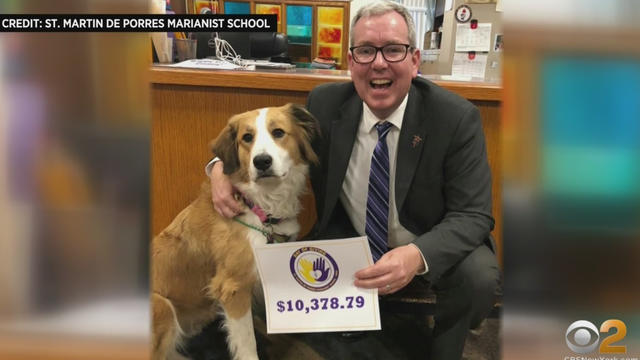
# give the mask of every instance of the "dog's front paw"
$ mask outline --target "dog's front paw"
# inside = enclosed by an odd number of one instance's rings
[[[212,280],[208,289],[208,294],[211,298],[216,299],[224,303],[229,302],[236,294],[240,288],[241,284],[233,279],[229,278],[216,277]]]

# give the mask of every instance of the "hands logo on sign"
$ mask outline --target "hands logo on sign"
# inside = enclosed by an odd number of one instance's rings
[[[323,250],[315,247],[302,247],[293,253],[290,260],[290,270],[294,278],[300,285],[309,290],[318,292],[327,290],[334,285],[338,278],[339,274],[338,266],[333,257]]]

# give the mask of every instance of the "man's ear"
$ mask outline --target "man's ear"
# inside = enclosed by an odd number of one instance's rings
[[[296,120],[296,124],[300,127],[304,138],[299,140],[300,146],[300,151],[305,160],[309,163],[318,164],[319,160],[311,145],[316,138],[320,136],[320,127],[316,118],[301,105],[291,103],[286,105],[290,108],[288,110],[291,115]]]
[[[412,72],[413,78],[417,77],[419,70],[419,69],[421,62],[421,54],[419,49],[415,49],[410,53],[413,70]]]
[[[211,149],[212,153],[223,161],[223,173],[228,175],[236,171],[240,166],[238,154],[237,135],[237,121],[232,117],[225,128],[221,132],[216,139],[211,142]]]
[[[353,57],[351,51],[348,51],[347,54],[347,60],[348,68],[350,71],[353,67]]]

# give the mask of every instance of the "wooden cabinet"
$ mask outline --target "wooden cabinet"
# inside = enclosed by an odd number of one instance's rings
[[[347,69],[346,59],[349,43],[350,0],[333,0],[323,1],[301,0],[276,1],[270,0],[231,0],[225,1],[191,0],[191,7],[186,11],[190,13],[198,13],[198,6],[204,6],[201,2],[210,3],[209,8],[223,14],[276,14],[278,18],[278,31],[287,34],[288,40],[288,56],[301,67],[308,65],[317,57],[335,59],[338,69]]]

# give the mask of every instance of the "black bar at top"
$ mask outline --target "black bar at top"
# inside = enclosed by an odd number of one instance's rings
[[[277,15],[272,14],[268,15],[238,15],[216,14],[203,15],[191,14],[164,14],[160,15],[144,14],[137,15],[129,14],[0,14],[0,32],[216,32],[277,32]]]

